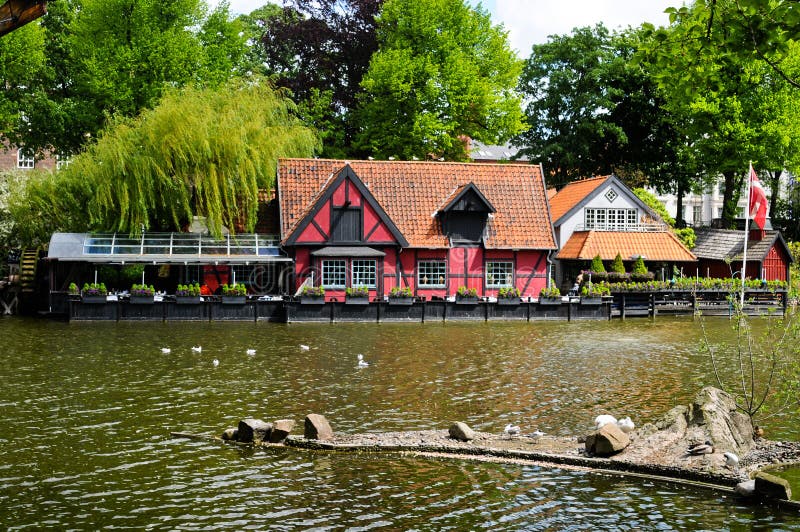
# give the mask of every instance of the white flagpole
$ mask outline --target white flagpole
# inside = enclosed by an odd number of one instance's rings
[[[745,283],[746,261],[749,231],[750,205],[751,181],[751,176],[753,171],[752,166],[752,161],[750,161],[749,169],[747,174],[747,178],[745,214],[744,246],[741,275],[742,285],[740,300],[740,306],[742,309],[744,305],[745,289]]]

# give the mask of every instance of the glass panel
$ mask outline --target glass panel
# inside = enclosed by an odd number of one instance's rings
[[[372,288],[376,287],[376,272],[377,266],[375,260],[352,260],[352,275],[351,286],[355,287],[364,286]]]
[[[488,262],[486,268],[486,286],[492,288],[509,287],[513,286],[513,262],[508,261],[498,262]]]
[[[344,288],[346,285],[346,260],[322,260],[322,285],[327,288]]]
[[[426,288],[444,288],[446,285],[446,261],[420,261],[418,264],[418,286]]]

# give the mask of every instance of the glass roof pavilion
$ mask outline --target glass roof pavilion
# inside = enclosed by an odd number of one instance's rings
[[[54,233],[50,240],[48,259],[62,261],[122,264],[129,263],[174,264],[259,264],[292,261],[280,250],[278,238],[274,235],[248,234],[228,235],[219,240],[203,233],[146,233],[134,238],[118,233],[91,234],[85,233]]]

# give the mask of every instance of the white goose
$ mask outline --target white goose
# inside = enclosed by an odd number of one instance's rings
[[[217,367],[219,364],[220,363],[218,359],[214,359],[212,363],[214,367]]]
[[[607,414],[603,414],[599,415],[595,418],[595,429],[598,430],[607,424],[617,424],[617,419],[613,416]]]
[[[202,346],[195,346],[191,347],[192,352],[201,353],[202,351]]]
[[[246,354],[251,356],[256,354],[256,349],[251,348],[246,350]]]
[[[725,457],[725,465],[732,469],[737,469],[739,464],[739,459],[737,455],[731,452],[726,452],[722,455]]]
[[[365,367],[369,366],[368,362],[365,361],[363,357],[363,354],[359,354],[357,355],[358,361],[358,367]]]
[[[635,425],[633,421],[632,421],[630,417],[626,417],[617,421],[617,425],[623,432],[627,434],[631,433],[635,429]]]

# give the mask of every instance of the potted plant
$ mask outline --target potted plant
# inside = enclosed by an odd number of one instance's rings
[[[351,305],[365,305],[369,304],[369,288],[365,286],[358,286],[356,287],[348,287],[345,291],[345,303]]]
[[[389,305],[404,305],[409,306],[413,304],[413,293],[410,287],[402,287],[394,286],[389,293]]]
[[[301,304],[325,304],[325,289],[321,286],[304,286],[301,292],[300,300]]]
[[[580,305],[598,305],[602,303],[602,298],[605,296],[610,296],[610,286],[604,282],[598,283],[587,283],[582,287],[581,292]]]
[[[560,305],[562,301],[561,297],[561,293],[559,287],[554,286],[544,288],[540,291],[539,298],[539,303],[542,305]]]
[[[469,288],[465,286],[460,286],[456,293],[456,304],[478,304],[477,288]]]
[[[198,282],[194,284],[178,284],[175,296],[177,304],[198,304],[202,302],[202,299],[200,293],[200,286]]]
[[[79,300],[80,298],[80,290],[78,286],[75,282],[73,282],[69,284],[68,289],[68,296],[69,294],[71,300]]]
[[[224,284],[222,287],[222,304],[235,304],[240,305],[246,303],[246,286],[241,283],[235,283],[231,284]]]
[[[106,303],[107,299],[107,290],[104,283],[85,283],[82,290],[81,296],[81,300],[83,303],[94,304]]]
[[[506,305],[504,306],[519,305],[521,301],[520,297],[521,293],[519,289],[514,287],[503,287],[498,290],[497,301],[498,305]]]
[[[130,293],[130,304],[152,304],[154,301],[154,297],[155,291],[152,285],[149,286],[145,284],[133,284]]]

